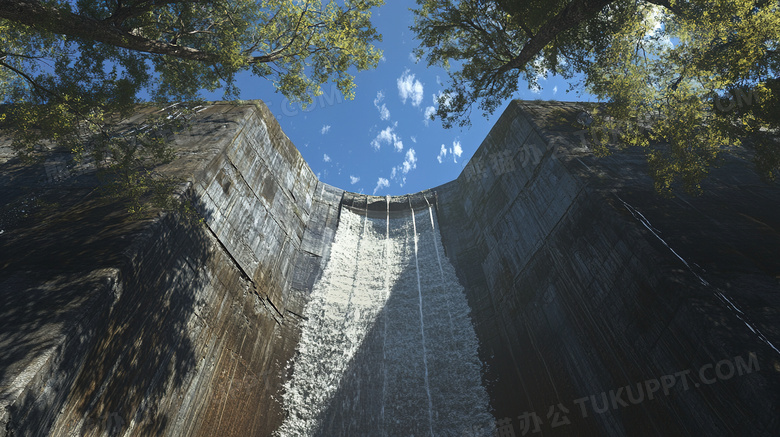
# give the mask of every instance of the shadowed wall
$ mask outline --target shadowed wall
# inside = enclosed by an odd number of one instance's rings
[[[466,290],[484,361],[488,364],[487,380],[496,418],[520,431],[525,413],[538,415],[538,428],[530,418],[524,423],[549,435],[773,435],[780,427],[778,394],[780,389],[779,316],[780,266],[776,254],[780,246],[780,192],[777,185],[760,182],[747,161],[731,157],[708,179],[701,197],[663,198],[654,193],[640,151],[631,148],[601,159],[588,151],[589,136],[576,121],[583,107],[570,103],[512,102],[456,181],[436,188],[444,246]],[[741,359],[750,370],[736,375]],[[655,387],[661,380],[674,387]]]

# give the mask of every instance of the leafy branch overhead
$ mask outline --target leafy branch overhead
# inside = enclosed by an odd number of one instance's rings
[[[436,115],[446,127],[468,125],[474,104],[487,116],[518,91],[521,82],[538,88],[538,80],[550,71],[569,79],[580,73],[585,90],[608,104],[595,118],[600,126],[624,126],[618,130],[622,143],[645,146],[650,166],[659,191],[670,192],[676,183],[695,192],[724,147],[741,145],[739,138],[749,134],[754,140],[748,145],[754,153],[758,170],[770,180],[780,172],[780,149],[773,137],[780,125],[780,86],[777,76],[780,60],[778,44],[780,37],[780,12],[774,0],[524,0],[417,0],[413,30],[422,43],[416,54],[431,64],[449,68],[449,81],[440,98]],[[727,111],[718,110],[720,100],[732,99],[737,91],[750,95],[752,104]],[[650,132],[640,127],[650,119],[654,123]]]
[[[341,7],[337,2],[307,1],[294,2],[279,0],[253,1],[249,0],[173,1],[166,0],[114,1],[78,0],[74,11],[70,1],[30,1],[0,0],[0,15],[4,28],[3,55],[6,63],[68,57],[73,72],[98,70],[109,62],[114,63],[136,87],[151,86],[159,97],[193,97],[201,88],[210,90],[232,85],[236,73],[248,69],[258,76],[269,79],[290,99],[310,101],[309,92],[317,92],[322,84],[333,79],[345,95],[352,95],[352,76],[347,70],[354,66],[358,71],[376,67],[382,54],[371,44],[381,38],[370,22],[371,8],[383,4],[382,0],[347,0]],[[148,75],[142,74],[150,65],[158,75],[157,83],[152,83]],[[79,53],[83,50],[102,55],[91,62]],[[59,47],[47,51],[44,43],[57,43]]]
[[[353,72],[376,68],[382,53],[372,45],[382,39],[370,22],[372,9],[382,4],[384,0],[308,1],[261,0],[201,0],[187,1],[157,0],[0,0],[0,103],[12,104],[0,117],[13,132],[14,146],[23,157],[34,158],[40,156],[41,144],[48,142],[72,150],[75,156],[89,156],[97,162],[140,162],[145,160],[114,156],[118,151],[110,147],[118,136],[109,126],[134,114],[142,100],[157,102],[197,102],[202,91],[224,89],[226,99],[238,96],[235,76],[243,71],[272,82],[276,89],[293,102],[311,103],[312,97],[321,94],[323,85],[332,81],[344,96],[354,97]],[[141,142],[128,149],[137,154],[150,147],[149,156],[160,156],[160,142]]]

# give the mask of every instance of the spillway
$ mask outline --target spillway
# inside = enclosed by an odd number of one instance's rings
[[[387,214],[342,208],[329,262],[313,291],[305,312],[300,343],[292,367],[292,377],[285,388],[284,403],[288,418],[277,432],[279,436],[297,435],[338,436],[462,435],[467,431],[479,430],[490,436],[494,428],[486,391],[482,384],[482,366],[477,353],[478,346],[464,292],[450,263],[437,254],[442,250],[440,234],[433,225],[435,215],[432,206],[390,211],[388,198]]]

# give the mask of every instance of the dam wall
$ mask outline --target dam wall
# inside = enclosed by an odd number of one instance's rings
[[[693,208],[684,195],[673,201],[656,195],[637,151],[625,151],[603,160],[584,148],[582,130],[576,133],[577,104],[512,102],[457,179],[436,189],[444,249],[467,293],[483,361],[487,364],[486,380],[496,419],[509,426],[556,435],[767,435],[780,428],[777,413],[777,341],[763,341],[761,332],[776,332],[776,324],[766,319],[763,325],[743,323],[743,309],[730,306],[710,273],[708,282],[701,275],[713,266],[688,263],[681,253],[703,263],[702,253],[723,253],[717,229],[708,229],[704,205],[731,201],[721,181]],[[699,249],[691,248],[686,235],[671,244],[661,238],[680,226],[677,220],[699,223]],[[743,365],[744,371],[705,385],[697,372],[718,363],[725,369]],[[756,228],[742,218],[725,225],[767,256],[772,256],[756,242]],[[777,265],[763,271],[764,299],[777,295]],[[760,184],[748,171],[732,168],[726,173],[742,184]],[[763,221],[780,224],[777,208],[764,205]],[[750,313],[776,312],[767,302],[753,302]],[[770,247],[778,242],[776,227],[767,242]],[[777,197],[777,188],[764,187],[763,194]],[[766,198],[755,196],[748,203],[762,203]]]
[[[184,435],[269,435],[281,422],[283,415],[278,397],[284,378],[284,368],[298,342],[299,324],[311,286],[321,273],[336,229],[341,191],[319,182],[262,103],[251,105],[216,104],[199,111],[192,130],[176,138],[177,159],[158,171],[185,181],[180,191],[203,220],[172,213],[146,219],[128,215],[124,204],[96,195],[93,188],[98,182],[89,174],[58,181],[56,191],[41,168],[28,168],[10,158],[3,163],[3,183],[16,189],[4,191],[3,203],[9,211],[29,198],[67,200],[37,211],[43,221],[7,220],[3,223],[1,288],[5,305],[0,342],[3,348],[0,406],[1,435],[87,435],[91,436]]]
[[[176,160],[156,170],[183,181],[178,193],[197,215],[174,212],[133,216],[122,202],[98,194],[95,173],[65,170],[56,152],[42,167],[21,164],[0,140],[0,369],[0,436],[139,436],[356,435],[662,435],[777,435],[780,385],[780,188],[759,181],[746,157],[729,158],[712,175],[701,196],[660,197],[654,192],[641,151],[629,149],[605,158],[594,155],[577,121],[584,106],[576,103],[512,102],[456,180],[418,193],[387,198],[350,193],[319,182],[263,103],[213,104],[198,110],[191,129],[175,137]],[[133,119],[140,122],[152,109],[144,109]]]

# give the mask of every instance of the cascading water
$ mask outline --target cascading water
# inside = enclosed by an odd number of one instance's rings
[[[438,244],[435,244],[434,246],[436,253],[437,262],[439,267],[440,278],[443,283],[445,280],[443,268],[441,261],[441,257],[438,248]],[[431,228],[436,236],[439,234],[436,231],[432,205],[428,201],[426,197],[426,202],[428,206],[429,217],[431,224]],[[452,316],[450,312],[450,305],[448,301],[446,306],[447,310],[450,328],[450,331],[453,337],[453,343],[454,341],[454,335],[455,329],[452,320]]]
[[[425,327],[423,311],[423,307],[422,292],[420,274],[418,248],[418,237],[416,225],[416,221],[413,208],[412,207],[411,214],[413,229],[414,252],[415,266],[415,270],[417,278],[417,285],[419,301],[420,325],[422,354],[424,370],[424,381],[428,402],[429,425],[430,429],[430,435],[434,435],[433,428],[433,409],[431,399],[429,380],[425,334]]]
[[[481,384],[481,364],[477,356],[477,342],[464,293],[451,264],[443,257],[440,236],[435,227],[431,208],[390,213],[389,197],[387,211],[376,216],[343,208],[328,264],[313,290],[293,367],[292,377],[285,387],[284,403],[288,416],[277,432],[278,436],[334,436],[341,435],[426,436],[493,435],[495,430],[488,406],[488,396]]]
[[[390,213],[390,197],[389,194],[386,198],[386,227],[385,250],[385,300],[389,299],[390,291],[390,239],[389,235]],[[383,371],[383,381],[382,400],[380,430],[384,436],[385,422],[385,409],[384,400],[386,396],[387,386],[387,369],[385,364],[387,361],[386,350],[387,328],[387,313],[383,311],[383,363],[382,367]]]

